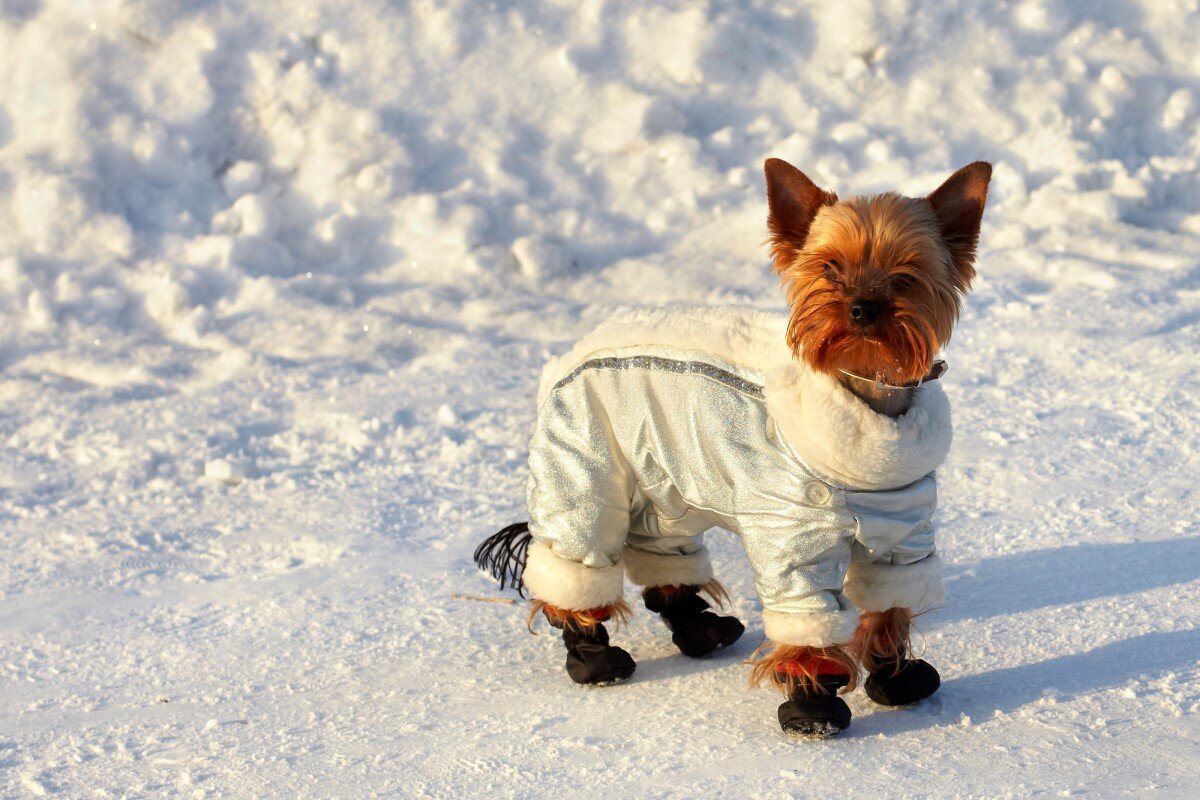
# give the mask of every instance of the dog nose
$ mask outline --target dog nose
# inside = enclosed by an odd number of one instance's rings
[[[882,311],[882,306],[877,301],[861,299],[853,302],[850,308],[850,316],[852,321],[856,324],[862,327],[866,327],[872,324],[878,319]]]

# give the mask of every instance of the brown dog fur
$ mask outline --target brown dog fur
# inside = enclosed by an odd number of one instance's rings
[[[555,622],[581,629],[590,628],[607,621],[614,620],[618,628],[626,623],[632,612],[627,603],[623,601],[617,604],[584,610],[575,610],[561,609],[536,599],[532,603],[527,619],[527,625],[531,630],[533,621],[539,613],[543,613]],[[699,591],[708,596],[718,607],[728,607],[731,603],[728,591],[719,580],[713,578],[698,587]],[[668,594],[674,591],[680,591],[685,587],[677,586],[653,587]]]
[[[820,648],[778,644],[764,645],[753,653],[747,663],[752,665],[750,683],[757,686],[767,681],[788,695],[826,692],[816,679],[821,675],[843,675],[849,678],[849,683],[842,691],[851,692],[857,685],[859,667],[854,655],[845,648],[838,646]]]
[[[839,202],[836,195],[818,188],[800,171],[776,158],[766,162],[771,252],[777,272],[785,284],[791,312],[787,342],[815,370],[836,375],[843,370],[896,385],[916,381],[928,373],[934,356],[949,340],[964,295],[974,276],[973,259],[991,168],[983,161],[962,168],[927,198],[908,198],[889,193]],[[884,311],[877,322],[865,330],[854,325],[848,312],[851,304],[862,299],[877,303]]]
[[[898,673],[905,657],[911,654],[911,624],[914,616],[908,608],[893,608],[880,612],[869,612],[861,615],[860,622],[850,649],[863,669],[871,673],[891,667],[894,673]]]
[[[617,628],[627,623],[632,612],[628,604],[622,600],[616,604],[583,610],[562,609],[551,605],[542,600],[534,599],[527,617],[527,626],[531,631],[534,620],[540,612],[557,625],[582,629],[591,628],[610,620],[615,622]]]

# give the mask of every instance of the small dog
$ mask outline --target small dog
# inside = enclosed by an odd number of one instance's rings
[[[803,737],[832,737],[850,725],[850,709],[837,692],[853,690],[863,669],[867,695],[885,706],[909,705],[931,695],[941,683],[934,667],[912,656],[908,634],[914,615],[942,603],[941,565],[934,546],[935,471],[948,451],[951,433],[948,402],[937,381],[945,366],[934,358],[949,339],[974,275],[975,251],[992,168],[982,161],[962,168],[924,199],[885,194],[840,201],[783,160],[765,162],[771,256],[788,293],[789,316],[748,309],[677,309],[627,312],[610,319],[543,370],[537,422],[530,446],[527,524],[512,525],[484,541],[474,555],[479,566],[534,597],[530,620],[540,612],[563,634],[570,678],[581,684],[610,684],[630,678],[636,665],[627,651],[610,644],[605,621],[625,619],[624,578],[642,586],[645,606],[661,615],[684,655],[701,658],[734,643],[745,630],[737,619],[713,611],[729,599],[714,575],[702,535],[715,526],[740,535],[752,567],[769,647],[757,650],[751,680],[774,682],[788,697],[777,713],[784,732]]]

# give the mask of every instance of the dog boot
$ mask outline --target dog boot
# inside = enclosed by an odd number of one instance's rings
[[[788,691],[789,699],[778,707],[778,718],[784,733],[800,738],[825,739],[838,735],[850,725],[852,714],[846,703],[836,692],[849,683],[849,675],[818,675],[816,688],[799,683]],[[788,676],[778,673],[777,680],[784,681]]]
[[[610,646],[608,634],[602,623],[589,627],[582,627],[572,622],[556,624],[551,618],[551,624],[562,629],[563,639],[567,649],[566,671],[573,681],[582,685],[610,685],[625,681],[635,672],[636,664],[628,652],[618,647]]]
[[[736,642],[745,630],[743,624],[734,617],[721,616],[711,612],[709,603],[699,596],[699,586],[655,587],[646,589],[643,595],[644,603],[648,609],[660,615],[672,632],[672,641],[684,655],[695,658],[709,655]]]
[[[865,692],[876,703],[886,706],[901,706],[913,704],[930,696],[940,687],[940,677],[936,669],[923,660],[911,660],[902,657],[898,671],[894,663],[883,666],[870,673],[864,685]]]

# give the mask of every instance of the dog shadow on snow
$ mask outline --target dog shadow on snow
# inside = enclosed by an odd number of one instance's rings
[[[1200,579],[1200,536],[1151,542],[1074,546],[999,557],[962,569],[948,571],[948,608],[938,614],[940,621],[988,618],[1117,595],[1137,593]],[[914,710],[881,711],[857,717],[850,735],[865,736],[957,724],[962,713],[983,722],[997,711],[1008,714],[1050,696],[1061,703],[1080,695],[1121,687],[1142,676],[1153,678],[1169,672],[1194,668],[1200,660],[1200,628],[1146,633],[1081,652],[946,680],[938,694]],[[952,653],[931,654],[931,661],[954,658]]]
[[[1153,677],[1173,671],[1193,668],[1200,659],[1200,629],[1187,630],[1146,634],[1107,644],[1088,651],[947,680],[936,695],[913,709],[882,710],[856,717],[849,733],[854,736],[890,735],[907,731],[959,724],[962,714],[968,715],[975,723],[988,721],[997,710],[1007,715],[1049,696],[1057,702],[1069,701],[1076,696],[1119,687],[1140,676]]]
[[[1012,616],[1014,625],[1023,624],[1018,615],[1038,609],[1143,592],[1200,579],[1200,537],[1121,544],[1080,545],[1008,555],[947,570],[948,603],[928,624]],[[1200,661],[1200,628],[1188,630],[1146,633],[1081,652],[945,680],[938,694],[913,709],[888,710],[871,705],[856,712],[854,723],[841,738],[857,738],[959,724],[964,713],[978,723],[989,720],[997,710],[1007,715],[1049,696],[1062,703],[1078,696],[1121,687],[1142,676],[1153,678],[1169,672],[1191,669]],[[638,656],[637,684],[700,676],[720,669],[744,681],[743,662],[762,641],[761,629],[751,624],[742,640],[711,659],[684,659],[665,641],[662,626],[651,624],[634,638],[654,640],[661,654]],[[927,654],[932,662],[948,664],[954,653],[938,651]]]
[[[1086,544],[1007,555],[947,570],[947,606],[936,614],[936,623],[1011,615],[1043,608],[1150,590],[1200,579],[1200,536],[1162,540],[1112,544]]]

